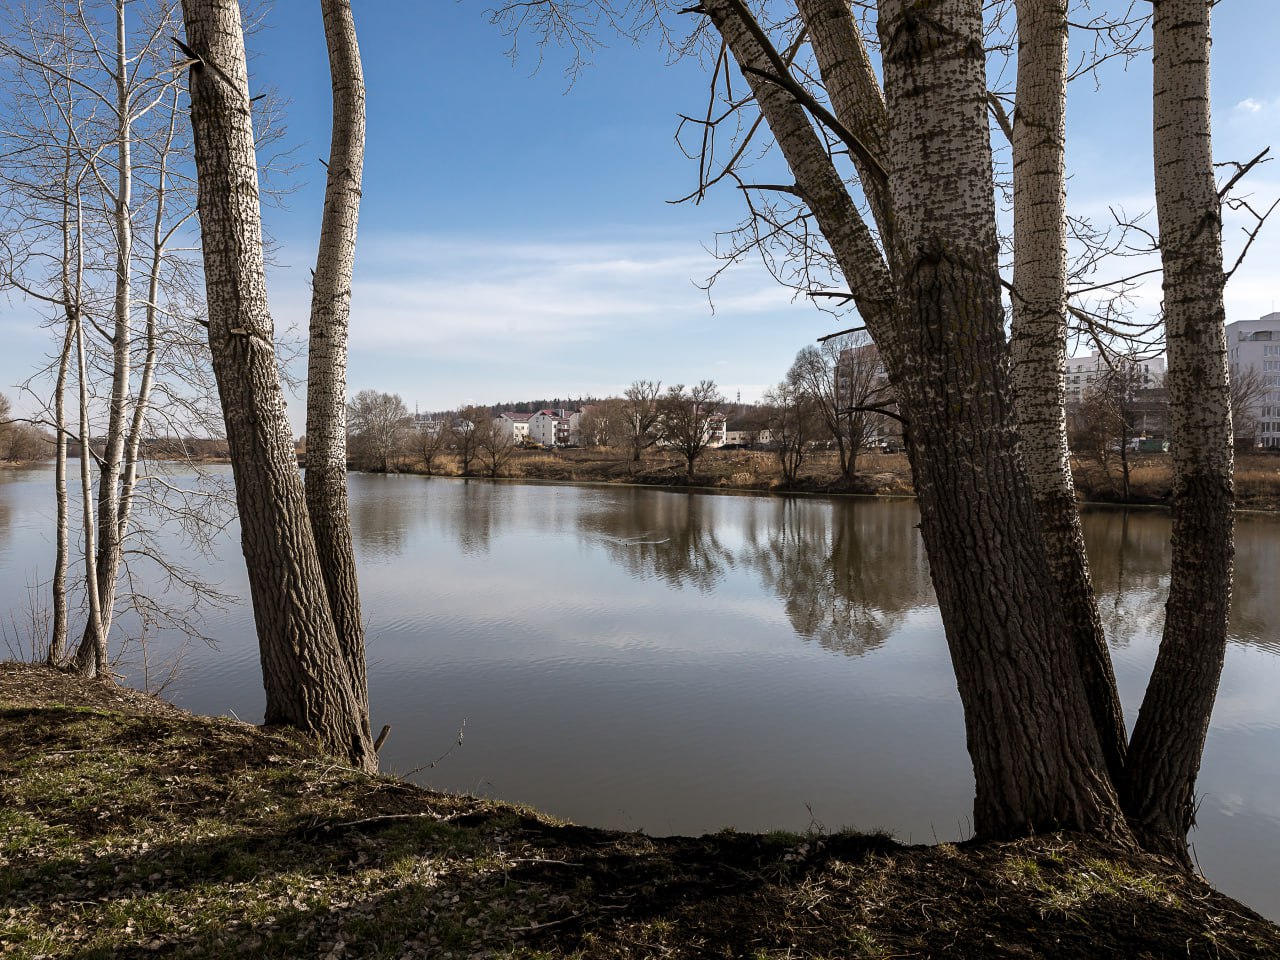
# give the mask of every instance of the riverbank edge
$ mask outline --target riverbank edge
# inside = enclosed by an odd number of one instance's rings
[[[1232,899],[1158,861],[1062,833],[1009,843],[906,846],[883,835],[723,832],[698,838],[660,838],[573,826],[521,806],[421,789],[391,776],[370,777],[320,758],[298,737],[225,719],[195,716],[142,693],[25,664],[0,663],[0,940],[3,957],[223,957],[639,958],[1074,957],[1280,957],[1280,929]]]
[[[774,456],[754,451],[710,451],[703,454],[693,480],[686,476],[684,462],[650,455],[638,462],[584,449],[568,448],[561,451],[520,451],[492,477],[480,470],[463,476],[456,462],[445,460],[446,468],[428,471],[422,463],[402,461],[392,473],[450,479],[517,481],[523,483],[629,486],[695,493],[746,493],[808,497],[889,499],[915,498],[906,454],[863,454],[864,466],[848,481],[828,465],[792,484],[783,481]],[[1074,462],[1076,496],[1081,507],[1169,508],[1172,491],[1171,463],[1167,454],[1153,454],[1134,460],[1129,498],[1122,496],[1115,479],[1092,463]],[[1236,513],[1280,513],[1280,455],[1255,452],[1243,455],[1236,469]]]

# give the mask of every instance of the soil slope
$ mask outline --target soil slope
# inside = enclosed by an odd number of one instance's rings
[[[699,838],[654,838],[571,826],[512,805],[429,792],[391,778],[371,778],[316,757],[304,742],[230,720],[195,717],[142,694],[25,665],[0,664],[0,957],[754,958],[1088,957],[1093,958],[1280,957],[1280,929],[1203,883],[1159,863],[1065,834],[1003,844],[904,846],[884,836],[720,833]]]

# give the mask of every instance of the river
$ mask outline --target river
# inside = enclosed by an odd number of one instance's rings
[[[802,498],[352,475],[350,504],[369,633],[369,676],[374,728],[395,727],[382,753],[384,767],[428,786],[516,800],[582,824],[661,834],[736,830],[881,828],[910,843],[969,837],[972,783],[958,698],[911,501]],[[1199,783],[1194,856],[1214,884],[1276,920],[1280,915],[1280,614],[1274,587],[1280,564],[1280,522],[1271,516],[1241,515],[1237,530],[1237,567],[1229,651]],[[1127,718],[1131,726],[1159,641],[1169,560],[1167,513],[1091,508],[1083,523]],[[217,645],[189,644],[165,696],[192,711],[260,721],[263,699],[250,610],[241,602],[205,617],[205,631]],[[0,602],[10,646],[23,644],[31,590],[52,569],[51,470],[41,467],[0,472]],[[187,564],[234,596],[248,595],[233,524],[215,543],[216,560],[187,549]],[[135,644],[119,668],[132,682],[158,682],[179,646],[164,633],[151,639],[144,662]],[[163,598],[165,586],[141,564],[138,571]],[[160,544],[181,551],[188,541],[174,534]]]

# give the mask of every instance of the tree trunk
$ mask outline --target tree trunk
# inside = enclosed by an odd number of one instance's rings
[[[69,496],[67,482],[67,431],[65,395],[75,329],[68,310],[64,340],[59,356],[58,371],[54,396],[54,426],[56,434],[55,461],[55,486],[56,502],[55,561],[51,587],[52,619],[47,664],[54,667],[61,666],[67,654],[68,628],[67,578],[70,552],[69,527]]]
[[[131,201],[133,175],[132,166],[132,131],[127,49],[127,35],[124,0],[115,0],[114,111],[117,180],[114,201],[114,225],[115,292],[113,305],[112,358],[112,380],[106,441],[99,475],[97,521],[97,591],[101,605],[99,626],[104,634],[109,632],[113,614],[115,589],[123,547],[118,521],[120,503],[119,486],[123,465],[130,393],[133,229]],[[82,649],[92,648],[95,639],[88,625],[81,641]]]
[[[1105,833],[1123,829],[1047,563],[1030,486],[1018,455],[997,265],[997,243],[986,108],[986,84],[980,0],[943,0],[923,9],[908,0],[881,0],[878,28],[884,54],[885,93],[891,124],[889,148],[890,191],[895,218],[894,257],[898,264],[900,321],[910,362],[898,386],[912,426],[922,533],[959,684],[976,784],[974,831],[985,837],[1011,836],[1049,827],[1073,827]]]
[[[85,633],[74,659],[74,669],[80,676],[90,679],[109,673],[106,634],[103,624],[101,597],[98,590],[97,555],[94,533],[95,529],[90,462],[92,458],[85,344],[82,317],[77,307],[74,318],[78,373],[81,497],[82,502],[84,539],[83,551],[88,619]]]
[[[1013,383],[1021,437],[1022,455],[1041,522],[1049,565],[1059,594],[1066,625],[1078,655],[1093,718],[1113,783],[1121,782],[1127,749],[1124,720],[1109,652],[1092,587],[1069,461],[1065,416],[1066,298],[1065,112],[1068,57],[1067,0],[1017,0],[1018,45],[1017,97],[1013,133],[1014,268],[1012,305]]]
[[[1208,95],[1210,0],[1155,0],[1153,21],[1154,147],[1156,197],[1162,259],[1174,476],[1172,503],[1172,561],[1163,640],[1133,734],[1125,793],[1126,812],[1143,847],[1171,856],[1189,867],[1185,834],[1194,822],[1194,788],[1224,658],[1233,558],[1233,457],[1224,309],[1220,206],[1213,174]]]
[[[705,0],[704,6],[742,67],[758,103],[851,288],[899,395],[907,420],[924,536],[961,693],[977,788],[974,826],[984,837],[1016,835],[1044,827],[1074,827],[1112,836],[1125,833],[1049,574],[1028,482],[1018,459],[998,282],[980,7],[978,0],[939,0],[927,6],[882,0],[880,9],[888,114],[894,118],[886,151],[879,158],[887,176],[864,158],[865,178],[884,178],[891,207],[885,214],[893,271],[888,269],[823,146],[792,94],[765,77],[773,68],[740,0]]]
[[[246,64],[238,4],[233,0],[182,0],[189,47],[199,59],[190,73],[191,114],[195,141],[210,350],[225,422],[266,691],[266,722],[288,724],[315,736],[323,749],[371,772],[377,767],[367,721],[347,668],[329,608],[295,457],[273,346],[273,325],[267,305],[257,175]]]
[[[349,0],[320,0],[330,63],[333,97],[333,120],[324,209],[311,303],[306,428],[307,446],[305,488],[308,511],[334,624],[355,694],[368,715],[364,628],[360,606],[357,569],[351,535],[347,483],[346,368],[352,280],[361,189],[365,126],[365,94],[358,44]]]

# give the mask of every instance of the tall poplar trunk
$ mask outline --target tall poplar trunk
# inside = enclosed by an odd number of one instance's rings
[[[310,321],[306,433],[307,442],[305,488],[308,511],[334,624],[355,693],[367,712],[365,641],[348,505],[346,423],[346,366],[352,280],[361,189],[365,126],[365,94],[358,44],[349,0],[320,0],[329,54],[333,101],[331,148],[319,248],[314,274]]]
[[[1066,270],[1065,131],[1068,55],[1067,0],[1017,0],[1017,95],[1013,129],[1014,265],[1012,307],[1013,384],[1020,429],[1022,459],[1029,478],[1064,619],[1078,655],[1093,718],[1114,784],[1121,782],[1127,749],[1124,717],[1090,575],[1069,460],[1065,414],[1065,372],[1067,323]]]
[[[984,837],[1008,836],[1048,827],[1074,827],[1112,836],[1125,833],[1047,564],[1030,487],[1018,458],[998,279],[980,11],[978,0],[939,0],[926,6],[894,0],[880,2],[887,116],[892,118],[882,154],[865,128],[876,121],[875,103],[851,129],[867,156],[853,155],[874,196],[890,262],[886,264],[822,144],[792,93],[767,77],[775,69],[741,0],[704,0],[703,5],[746,75],[756,100],[852,290],[860,312],[879,348],[907,419],[924,537],[959,685],[977,788],[974,828]],[[874,80],[864,76],[849,87],[874,90]],[[857,49],[848,49],[848,63],[856,67]]]
[[[211,355],[226,426],[267,699],[266,722],[288,724],[316,737],[323,749],[371,772],[378,768],[366,719],[347,667],[330,612],[295,457],[273,345],[273,325],[267,304],[257,174],[249,91],[239,7],[235,0],[183,0],[188,47],[199,58],[190,71],[191,116],[194,135]]]
[[[1154,145],[1156,201],[1160,231],[1174,476],[1172,500],[1172,561],[1163,640],[1131,740],[1125,795],[1126,812],[1142,845],[1188,864],[1186,833],[1194,821],[1194,788],[1224,659],[1233,557],[1233,453],[1224,310],[1220,209],[1212,162],[1209,95],[1210,0],[1155,0],[1153,25]]]
[[[1031,488],[1019,458],[999,285],[980,0],[941,0],[926,7],[906,0],[880,0],[878,23],[890,126],[888,164],[894,218],[893,254],[899,279],[898,316],[909,361],[897,385],[911,426],[922,531],[959,687],[976,784],[974,828],[982,836],[1006,836],[1051,826],[1072,826],[1097,832],[1122,832],[1117,805],[1046,560]]]

